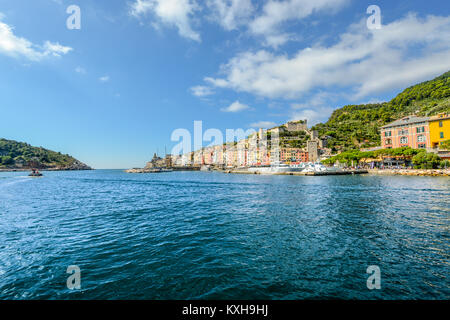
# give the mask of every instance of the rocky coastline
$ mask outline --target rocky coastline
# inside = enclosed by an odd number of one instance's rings
[[[38,169],[41,171],[81,171],[94,170],[94,169],[83,163],[77,160],[71,164],[67,166],[40,166],[36,169]],[[29,171],[33,168],[26,166],[21,167],[14,166],[10,167],[0,168],[0,172],[20,172]]]

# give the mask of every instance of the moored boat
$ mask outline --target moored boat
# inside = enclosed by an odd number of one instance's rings
[[[316,173],[339,172],[343,170],[337,167],[328,167],[319,162],[315,162],[317,163],[308,163],[306,164],[304,170],[301,172],[308,173]]]
[[[262,166],[252,167],[248,168],[248,171],[251,172],[262,174],[275,174],[291,172],[291,169],[289,165],[281,163],[282,162],[277,162],[270,166]]]

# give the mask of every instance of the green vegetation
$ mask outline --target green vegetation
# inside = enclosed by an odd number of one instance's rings
[[[412,161],[415,167],[415,168],[422,169],[435,169],[439,167],[441,163],[441,159],[436,155],[437,154],[431,153],[422,152],[413,157]]]
[[[343,152],[329,159],[322,161],[325,164],[332,165],[337,162],[348,165],[358,165],[362,160],[378,159],[384,156],[396,157],[405,160],[411,160],[415,168],[420,169],[429,169],[446,168],[450,167],[450,161],[442,161],[439,156],[433,153],[428,153],[423,149],[414,149],[407,147],[391,149],[382,149],[374,151],[363,152],[363,151],[354,150]]]
[[[381,144],[380,137],[380,127],[410,114],[416,114],[419,116],[431,116],[443,112],[450,112],[450,71],[435,79],[413,86],[405,90],[389,102],[363,105],[350,105],[334,111],[327,123],[316,125],[313,129],[318,130],[321,136],[329,136],[328,146],[334,151],[342,150],[343,151],[378,146]]]
[[[0,139],[0,168],[27,168],[31,167],[42,168],[67,168],[76,165],[83,165],[73,157],[39,147],[33,147],[28,144],[15,141],[12,140]]]
[[[414,149],[407,147],[391,149],[382,149],[374,151],[367,151],[365,152],[357,150],[352,150],[341,153],[329,159],[323,161],[323,163],[331,165],[337,163],[335,162],[343,163],[348,165],[352,164],[356,165],[363,160],[373,159],[377,159],[383,156],[400,157],[404,159],[410,159],[415,156],[421,153],[426,153],[426,151],[422,149]]]
[[[449,150],[450,152],[450,140],[447,140],[443,142],[440,146],[440,148],[444,150]]]
[[[290,132],[286,131],[280,133],[280,146],[284,148],[302,148],[306,147],[306,144],[310,137],[305,131],[300,131]]]
[[[448,160],[445,160],[441,161],[439,166],[441,169],[445,169],[450,168],[450,161]]]
[[[298,124],[302,124],[306,123],[306,120],[298,120],[296,121],[292,121],[292,123]]]

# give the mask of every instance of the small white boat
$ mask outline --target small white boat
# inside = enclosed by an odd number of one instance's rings
[[[340,168],[336,167],[327,167],[321,163],[317,162],[315,163],[307,163],[304,170],[302,172],[308,173],[312,173],[331,172],[338,172],[342,171]]]
[[[251,172],[262,174],[275,174],[282,173],[291,172],[291,169],[289,165],[278,162],[270,166],[266,166],[252,167],[248,168],[248,171]]]
[[[296,164],[290,165],[290,171],[293,172],[300,172],[304,170],[305,170],[306,166],[306,164],[304,163],[299,163],[301,164]]]
[[[211,167],[207,165],[202,165],[200,169],[200,171],[207,172],[211,171]]]

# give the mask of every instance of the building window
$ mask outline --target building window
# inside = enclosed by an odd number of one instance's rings
[[[425,127],[417,127],[416,129],[417,133],[424,133],[425,131]]]
[[[392,135],[391,131],[386,131],[385,133],[385,137],[390,137]]]
[[[402,144],[408,144],[408,137],[401,137],[400,142]]]
[[[400,130],[399,133],[399,135],[408,135],[408,130]]]
[[[423,135],[421,135],[417,137],[417,141],[420,142],[426,142],[426,137]]]
[[[444,137],[444,132],[440,132],[440,138],[443,139]]]
[[[439,121],[439,127],[443,127],[443,121]]]
[[[392,140],[390,139],[386,139],[385,141],[385,145],[391,145],[392,144]]]

